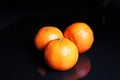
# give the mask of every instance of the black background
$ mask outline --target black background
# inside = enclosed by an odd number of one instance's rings
[[[119,29],[120,25],[120,11],[119,4],[115,2],[117,2],[117,0],[107,0],[109,1],[105,0],[107,2],[101,1],[94,1],[88,0],[90,1],[84,0],[79,2],[75,1],[54,1],[56,0],[49,1],[45,0],[40,2],[36,1],[20,1],[22,0],[14,1],[9,1],[5,0],[0,2],[1,5],[0,10],[1,10],[0,17],[0,55],[1,53],[0,60],[0,71],[1,75],[0,80],[42,80],[43,78],[37,73],[37,69],[34,63],[33,57],[33,53],[37,53],[33,46],[33,41],[35,34],[39,28],[45,25],[53,25],[59,27],[62,31],[70,24],[77,21],[83,21],[90,25],[90,26],[93,30],[95,38],[95,39],[94,43],[92,47],[86,54],[90,59],[91,60],[92,66],[90,74],[86,77],[81,80],[119,80],[120,64],[119,59],[120,53],[119,48],[120,42],[120,33]]]

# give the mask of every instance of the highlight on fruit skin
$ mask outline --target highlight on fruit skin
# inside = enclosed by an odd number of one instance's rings
[[[58,39],[50,41],[47,46],[45,50],[45,60],[49,67],[51,67],[53,69],[60,71],[65,71],[71,69],[77,62],[79,54],[78,51],[77,47],[73,42],[66,38],[61,38],[63,39]]]
[[[94,36],[93,31],[90,27],[89,25],[84,22],[76,22],[71,24],[65,29],[64,33],[64,37],[69,39],[74,42],[77,46],[79,53],[82,54],[89,50],[92,46],[94,41]]]
[[[61,30],[58,28],[54,26],[45,26],[41,28],[40,28],[36,34],[34,40],[35,47],[39,50],[41,50],[45,49],[45,48],[49,41],[60,38],[63,38],[63,34]]]

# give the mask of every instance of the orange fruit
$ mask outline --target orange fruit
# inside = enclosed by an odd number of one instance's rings
[[[67,70],[71,68],[77,63],[78,57],[79,56],[77,46],[70,40],[66,38],[62,38],[62,40],[60,37],[59,39],[53,40],[49,42],[45,50],[45,61],[47,62],[48,66],[49,66],[54,69],[56,70],[63,71]]]
[[[45,49],[46,46],[48,42],[55,39],[62,38],[63,36],[63,32],[62,34],[61,30],[54,26],[45,26],[41,28],[40,28],[36,34],[34,39],[36,40],[34,40],[36,48],[39,50]]]
[[[64,37],[69,39],[73,41],[77,46],[79,53],[82,54],[90,49],[94,41],[94,37],[92,29],[91,30],[90,26],[83,22],[77,22],[72,24],[71,24],[65,29],[64,33]]]

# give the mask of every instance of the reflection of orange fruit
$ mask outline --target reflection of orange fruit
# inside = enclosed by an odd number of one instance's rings
[[[94,39],[93,31],[92,30],[86,23],[81,22],[77,22],[75,23],[74,23],[68,26],[64,32],[64,37],[69,39],[73,41],[77,46],[80,54],[84,53],[85,52],[89,49],[90,49],[93,43]]]
[[[62,32],[56,27],[52,26],[47,26],[43,27],[40,29],[39,30],[35,37],[35,45],[38,50],[41,50],[45,48],[48,42],[55,39],[62,38],[63,36]]]
[[[80,58],[79,58],[77,63],[74,68],[75,69],[76,77],[79,79],[86,77],[90,72],[91,68],[91,62],[89,58],[90,57],[84,56],[81,55]]]
[[[62,38],[50,41],[46,47],[45,52],[45,59],[49,66],[54,69],[57,70],[63,71],[67,70],[71,68],[77,63],[78,57],[79,53],[78,55],[78,50],[75,44],[71,41],[68,39],[64,38],[60,39]]]
[[[39,67],[38,69],[38,73],[42,76],[44,76],[48,73],[47,72],[43,67]]]

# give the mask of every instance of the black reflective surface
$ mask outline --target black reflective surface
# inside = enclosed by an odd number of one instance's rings
[[[23,16],[23,17],[12,24],[7,28],[0,31],[0,61],[1,65],[0,68],[0,72],[2,75],[0,78],[0,80],[78,80],[76,79],[84,80],[119,80],[120,64],[119,60],[120,60],[119,56],[120,56],[119,46],[120,44],[120,39],[119,35],[120,31],[119,32],[120,20],[119,22],[120,17],[118,11],[116,10],[112,10],[114,11],[108,10],[110,11],[104,14],[98,14],[93,12],[93,14],[86,15],[81,14],[73,15],[50,16],[50,15],[45,16],[37,15]],[[41,61],[41,59],[39,59],[39,53],[34,46],[33,40],[35,35],[39,28],[46,25],[51,25],[56,26],[62,30],[63,32],[67,26],[72,23],[78,21],[82,21],[87,23],[93,29],[95,40],[93,45],[90,50],[80,57],[80,63],[70,70],[65,72],[54,71],[54,70],[48,68],[44,65],[44,61]],[[79,64],[82,64],[87,61],[87,60],[90,61],[90,70],[88,74],[84,77],[81,79],[78,73],[80,68]]]
[[[83,79],[81,78],[87,77],[90,72],[91,68],[91,62],[89,58],[90,57],[85,56],[81,55],[83,56],[80,56],[78,61],[76,65],[72,68],[70,70],[64,71],[60,72],[62,71],[56,71],[49,69],[48,69],[44,66],[43,65],[38,67],[38,73],[42,76],[47,80],[62,80],[60,79],[65,80],[72,80]]]

